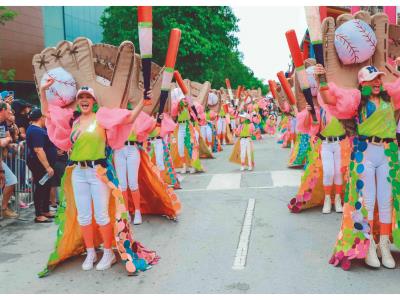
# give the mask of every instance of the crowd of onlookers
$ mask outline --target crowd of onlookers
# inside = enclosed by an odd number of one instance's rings
[[[1,159],[0,170],[0,186],[2,193],[2,206],[1,217],[6,218],[18,218],[18,213],[10,207],[10,201],[13,195],[20,210],[30,207],[21,199],[17,199],[21,193],[16,193],[16,189],[24,194],[33,193],[33,200],[35,208],[35,223],[49,223],[54,216],[57,205],[57,190],[61,183],[61,179],[68,158],[66,153],[56,148],[48,138],[45,126],[45,118],[42,114],[40,109],[23,100],[14,99],[14,93],[9,91],[1,91],[0,96],[0,155]],[[32,171],[27,173],[27,168]],[[33,176],[25,176],[29,173]]]

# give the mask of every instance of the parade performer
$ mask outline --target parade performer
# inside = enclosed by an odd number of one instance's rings
[[[181,174],[186,174],[188,167],[191,174],[198,172],[202,172],[203,168],[200,161],[199,152],[199,145],[197,142],[195,134],[195,130],[191,122],[191,118],[189,102],[190,100],[186,99],[180,88],[175,88],[171,94],[172,96],[172,116],[177,118],[178,125],[174,132],[174,137],[175,143],[172,143],[171,148],[174,166],[177,168],[181,168]]]
[[[236,136],[240,137],[236,142],[233,149],[229,160],[230,162],[240,164],[241,166],[240,170],[243,171],[245,170],[245,166],[248,165],[248,169],[249,171],[253,170],[254,164],[254,147],[253,142],[251,138],[254,132],[254,126],[251,122],[250,117],[246,112],[241,112],[239,115],[240,120],[240,124],[236,130]]]
[[[216,125],[217,131],[217,135],[221,145],[226,145],[227,143],[226,139],[227,131],[226,115],[228,106],[227,104],[223,104],[218,114],[217,121],[217,127]]]
[[[115,241],[128,273],[133,273],[137,270],[145,270],[158,260],[155,253],[147,250],[139,243],[133,240],[126,214],[126,209],[112,166],[106,156],[106,146],[116,149],[121,146],[129,133],[130,128],[144,106],[140,104],[133,110],[98,108],[96,97],[93,90],[89,87],[81,87],[76,96],[78,108],[75,112],[71,109],[51,105],[47,100],[46,91],[54,84],[54,79],[50,78],[40,86],[40,96],[42,113],[47,117],[46,124],[48,131],[49,137],[56,146],[65,151],[71,151],[70,158],[63,180],[63,195],[66,200],[62,199],[57,214],[61,230],[57,238],[55,250],[50,257],[48,267],[40,276],[45,276],[50,268],[54,268],[56,264],[72,255],[81,254],[86,248],[87,256],[82,265],[82,270],[91,270],[97,259],[95,248],[103,240],[104,254],[95,270],[106,270],[117,261],[111,246]],[[92,218],[91,198],[93,202],[95,222]],[[99,239],[98,230],[102,238]],[[82,237],[84,242],[82,246]]]
[[[267,122],[266,120],[265,129],[266,133],[272,136],[274,136],[276,132],[276,120],[275,115],[271,114],[272,115],[269,115]]]

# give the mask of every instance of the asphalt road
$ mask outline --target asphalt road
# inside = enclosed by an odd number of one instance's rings
[[[17,221],[0,229],[0,293],[400,293],[398,281],[400,269],[391,270],[385,269],[371,270],[361,262],[354,264],[351,270],[346,272],[327,264],[340,226],[341,214],[322,215],[319,209],[314,209],[298,214],[290,214],[286,205],[296,192],[300,179],[301,171],[288,169],[286,165],[289,155],[289,149],[281,149],[273,138],[267,137],[255,144],[256,167],[253,171],[240,172],[239,167],[227,162],[232,146],[228,146],[212,160],[202,160],[207,172],[202,174],[185,175],[182,183],[183,189],[177,192],[183,204],[182,214],[177,222],[154,216],[144,216],[144,224],[134,227],[136,238],[149,248],[157,250],[161,258],[160,263],[149,270],[134,277],[126,276],[122,264],[116,264],[109,270],[101,272],[95,270],[84,272],[81,267],[84,257],[75,257],[62,264],[48,277],[39,279],[36,275],[44,266],[55,240],[56,225]],[[400,252],[395,252],[396,258],[400,262]]]

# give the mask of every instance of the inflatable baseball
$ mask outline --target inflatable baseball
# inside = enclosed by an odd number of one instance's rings
[[[334,44],[339,58],[344,65],[363,63],[373,55],[375,51],[377,43],[377,39],[375,33],[367,23],[359,19],[353,19],[344,23],[336,29]]]
[[[47,99],[49,104],[57,106],[62,107],[66,106],[74,101],[77,91],[76,84],[75,80],[71,74],[61,67],[56,67],[58,68],[51,69],[44,74],[41,80],[41,86],[50,78],[54,80],[54,82],[46,92]]]

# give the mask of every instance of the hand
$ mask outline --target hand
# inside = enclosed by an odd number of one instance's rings
[[[152,90],[153,89],[148,90],[146,95],[147,95],[148,98],[153,99],[153,95]]]
[[[47,170],[46,171],[50,178],[51,177],[54,175],[54,171],[53,168],[49,167],[45,169]]]
[[[4,188],[5,184],[5,174],[3,169],[1,169],[0,176],[0,188]]]
[[[306,108],[308,111],[309,112],[313,111],[312,110],[312,107],[308,104],[307,103]]]
[[[50,78],[48,79],[47,79],[46,83],[45,83],[42,85],[41,85],[40,89],[44,91],[48,89],[54,82],[54,79]]]
[[[60,156],[64,155],[65,152],[63,150],[59,149],[57,149],[57,155]]]

